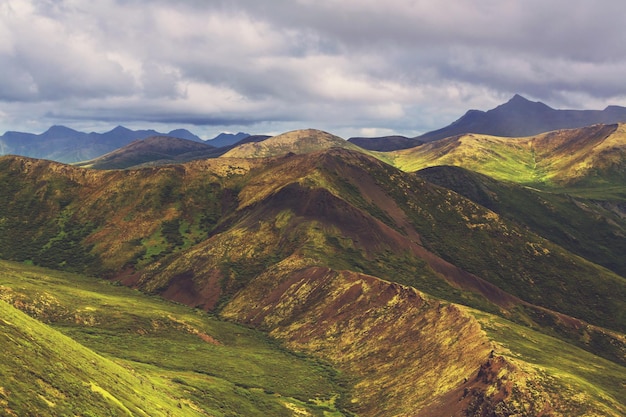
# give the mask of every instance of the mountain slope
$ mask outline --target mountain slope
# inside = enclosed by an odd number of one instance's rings
[[[623,390],[611,384],[624,379],[619,376],[623,368],[573,348],[564,343],[489,315],[480,314],[431,299],[412,289],[381,281],[369,276],[320,268],[301,269],[289,274],[287,265],[280,265],[256,279],[227,306],[224,316],[268,329],[271,335],[286,340],[292,348],[323,355],[358,377],[352,402],[358,415],[482,416],[503,415],[541,415],[545,413],[556,415],[618,415],[624,411]],[[586,375],[577,361],[582,358],[603,371]],[[603,382],[593,382],[601,389],[589,395],[585,387],[592,378],[604,378]],[[553,349],[558,352],[562,362],[536,352]],[[482,329],[488,327],[488,336]]]
[[[556,335],[549,345],[578,356],[570,342],[610,359],[619,368],[626,360],[626,279],[565,250],[549,240],[448,189],[431,184],[362,153],[338,148],[299,155],[243,159],[221,158],[155,168],[121,171],[96,171],[19,157],[0,158],[0,191],[15,198],[0,205],[0,257],[104,275],[149,292],[261,328],[296,348],[327,360],[352,378],[352,402],[345,406],[365,416],[392,414],[413,415],[418,408],[433,415],[438,404],[446,404],[452,414],[482,416],[498,410],[529,410],[564,415],[602,414],[610,408],[619,416],[626,401],[620,389],[622,382],[613,372],[603,381],[594,373],[583,375],[560,363],[545,371],[545,361],[535,356],[516,357],[532,350],[521,333],[538,331],[536,339]],[[606,365],[605,360],[581,352],[579,357]],[[449,303],[464,304],[487,313],[478,313]],[[504,317],[529,326],[521,328],[504,321]],[[583,396],[568,400],[572,391],[584,392]],[[468,357],[463,357],[463,340],[467,340]],[[436,396],[423,397],[436,386]],[[441,356],[440,367],[430,359]]]
[[[608,187],[613,187],[615,195],[624,197],[624,186],[626,175],[625,154],[626,156],[626,124],[617,125],[596,125],[583,128],[551,132],[523,138],[506,138],[474,134],[457,136],[419,146],[411,149],[393,152],[386,154],[394,165],[406,171],[413,171],[432,166],[443,165],[460,166],[499,179],[542,188],[564,188],[574,192],[576,188],[595,187],[606,192]]]
[[[500,297],[480,283],[485,280],[514,296],[597,324],[623,330],[619,293],[625,289],[623,279],[588,262],[575,258],[558,246],[511,223],[492,212],[445,189],[441,189],[365,155],[340,149],[268,160],[220,158],[177,166],[126,172],[97,172],[20,158],[1,159],[3,193],[16,196],[0,208],[5,219],[0,249],[4,258],[32,261],[47,266],[61,266],[82,269],[89,267],[100,273],[119,274],[128,268],[144,274],[155,290],[177,276],[162,270],[166,265],[181,262],[180,276],[200,275],[199,270],[188,270],[186,258],[219,281],[226,267],[234,281],[222,280],[222,290],[231,295],[245,282],[237,282],[237,267],[250,274],[295,251],[307,250],[339,269],[355,269],[426,289],[436,295],[449,295],[450,287],[438,287],[442,282],[477,292],[498,305]],[[582,297],[587,288],[604,299],[601,303],[592,298],[581,304],[572,303],[558,291],[569,287],[569,294]],[[283,231],[273,226],[273,218],[284,218],[289,227]],[[230,254],[235,244],[259,246]],[[152,262],[167,255],[169,262]],[[260,239],[255,245],[246,234]],[[321,232],[315,232],[318,223],[324,225]],[[416,267],[425,275],[415,274]]]
[[[176,404],[173,399],[165,402],[161,393],[160,410],[148,401],[137,399],[143,397],[155,401],[157,397],[146,388],[140,387],[139,379],[125,368],[85,348],[69,338],[29,317],[4,301],[0,301],[0,344],[3,350],[3,360],[0,366],[3,375],[0,391],[0,405],[3,415],[72,415],[85,414],[114,415],[155,413],[152,415],[166,415],[176,411]]]
[[[418,175],[430,182],[448,188],[495,212],[504,217],[527,227],[543,237],[549,239],[570,251],[614,271],[622,276],[626,276],[626,260],[623,256],[626,251],[626,228],[625,213],[619,205],[598,201],[577,199],[567,195],[542,192],[513,183],[498,181],[490,177],[455,166],[437,166],[417,171]]]
[[[519,95],[516,95],[506,103],[486,112],[475,110],[471,110],[459,119],[446,127],[420,135],[416,138],[424,142],[437,140],[453,136],[474,133],[494,136],[513,137],[529,136],[554,130],[578,128],[595,124],[614,124],[620,122],[626,122],[626,108],[617,106],[610,106],[603,110],[555,110],[540,102],[532,102]]]

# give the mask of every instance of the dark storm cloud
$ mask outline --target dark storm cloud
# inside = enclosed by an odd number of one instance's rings
[[[81,1],[7,0],[0,7],[0,128],[65,120],[136,121],[224,126],[271,124],[276,129],[309,126],[372,134],[390,131],[417,133],[449,123],[469,108],[489,109],[518,92],[556,107],[596,108],[611,104],[626,104],[626,31],[621,23],[626,7],[622,1],[553,0],[499,1],[354,0],[192,1],[103,0],[96,2]]]

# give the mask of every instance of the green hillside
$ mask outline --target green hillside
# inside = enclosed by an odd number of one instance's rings
[[[291,416],[294,409],[306,410],[311,415],[342,415],[332,404],[347,392],[339,384],[345,385],[334,370],[320,362],[290,352],[260,333],[123,287],[81,276],[0,261],[0,307],[2,314],[0,338],[5,359],[0,364],[0,402],[7,415],[112,415],[202,415]]]
[[[549,132],[534,136],[521,138],[506,138],[475,134],[456,136],[429,143],[411,149],[384,153],[391,163],[405,171],[416,171],[427,167],[449,165],[458,166],[487,175],[495,179],[513,182],[542,189],[591,198],[621,200],[626,199],[626,187],[624,183],[626,172],[625,158],[626,154],[626,124],[596,125],[584,128]]]
[[[490,177],[458,167],[448,166],[440,166],[423,169],[416,173],[429,182],[448,188],[510,220],[529,228],[535,233],[558,244],[567,250],[608,268],[622,276],[626,276],[626,259],[623,255],[626,251],[626,219],[621,212],[620,204],[589,199],[575,198],[565,194],[541,191],[509,182],[496,180]]]
[[[424,416],[441,404],[451,388],[469,392],[460,404],[481,416],[475,408],[480,402],[481,410],[540,411],[549,408],[568,415],[619,415],[624,412],[622,389],[615,382],[626,383],[624,368],[561,342],[484,313],[445,304],[407,288],[398,287],[372,277],[320,269],[285,275],[276,270],[260,277],[230,304],[223,316],[263,327],[291,348],[327,358],[352,376],[347,379],[325,364],[291,353],[258,332],[118,286],[81,276],[4,262],[0,262],[0,305],[3,315],[2,346],[10,360],[2,363],[2,404],[7,415],[55,415],[69,413],[85,415],[292,415],[296,412],[309,415],[340,416],[336,406],[346,401],[350,384],[358,387],[349,407],[361,415],[405,414],[425,404]],[[289,283],[278,297],[267,292],[266,279],[276,280],[276,272]],[[294,305],[292,290],[298,291],[305,309]],[[339,300],[343,314],[329,314]],[[502,402],[502,393],[512,388],[510,401]],[[409,401],[384,401],[382,394]],[[376,400],[376,413],[366,407]],[[416,332],[425,335],[421,339],[410,336]],[[400,354],[410,348],[416,355]],[[390,392],[382,388],[388,384],[395,388]],[[581,359],[590,366],[580,367]],[[555,362],[553,351],[560,352]],[[288,271],[284,263],[279,270]]]
[[[3,284],[3,298],[96,353],[147,377],[178,403],[216,415],[294,415],[301,409],[315,415],[443,415],[473,416],[512,415],[622,415],[626,401],[623,376],[626,363],[626,286],[620,255],[624,227],[618,207],[541,193],[460,170],[440,172],[439,179],[401,170],[360,151],[333,147],[314,152],[288,153],[272,158],[220,158],[153,168],[119,171],[96,171],[21,157],[0,157],[0,193],[14,196],[0,204],[0,258],[22,262],[1,265],[14,282]],[[189,306],[174,305],[126,288],[63,272],[44,272],[28,264],[90,274]],[[543,344],[548,352],[564,352],[559,361],[536,351]]]

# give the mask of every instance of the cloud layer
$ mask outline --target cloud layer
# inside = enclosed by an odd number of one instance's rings
[[[5,0],[0,6],[0,129],[27,130],[56,123],[96,127],[118,124],[149,126],[156,124],[197,126],[196,130],[244,129],[256,133],[315,126],[347,135],[397,133],[416,134],[448,124],[470,108],[489,109],[518,93],[559,108],[602,108],[608,104],[626,104],[626,31],[622,22],[626,6],[621,0],[550,0],[473,0],[444,0],[436,2],[424,0],[274,0],[174,1],[156,0]]]

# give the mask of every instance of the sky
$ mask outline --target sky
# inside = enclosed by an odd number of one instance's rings
[[[135,129],[171,130],[184,127],[208,140],[221,132],[275,134],[295,129],[317,128],[342,136],[416,135],[448,125],[470,109],[488,110],[509,100],[515,93],[558,109],[602,109],[609,105],[626,105],[626,2],[620,0],[179,0],[0,0],[0,133],[10,130],[40,133],[52,125],[61,124],[78,130],[104,132],[120,125]]]

